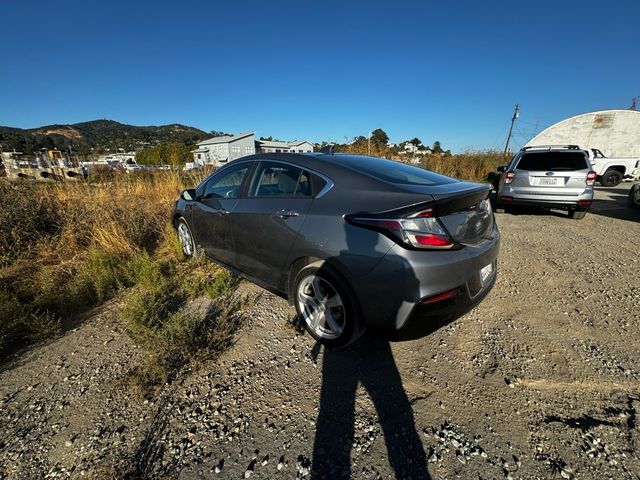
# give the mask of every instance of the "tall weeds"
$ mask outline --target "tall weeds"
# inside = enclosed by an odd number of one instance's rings
[[[172,206],[182,188],[195,185],[199,180],[172,172],[163,172],[155,175],[123,175],[101,183],[70,182],[51,184],[31,183],[0,183],[0,349],[31,342],[57,331],[79,313],[110,298],[121,289],[135,285],[140,279],[140,269],[161,256],[170,261],[178,261],[181,255],[170,222]]]

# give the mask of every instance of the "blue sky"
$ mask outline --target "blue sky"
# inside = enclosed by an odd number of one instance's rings
[[[0,4],[0,124],[27,128],[53,123],[70,123],[103,118],[139,125],[183,123],[206,130],[251,131],[284,139],[304,138],[340,142],[382,127],[394,142],[418,136],[426,145],[440,139],[444,147],[458,151],[468,148],[500,148],[504,143],[514,103],[520,103],[522,112],[514,136],[516,146],[536,130],[574,114],[606,108],[627,108],[634,96],[640,95],[640,1],[617,1],[418,1],[370,2],[322,0],[217,2],[213,1],[74,1],[38,2],[24,0]]]

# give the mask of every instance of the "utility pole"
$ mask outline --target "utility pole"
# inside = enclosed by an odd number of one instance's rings
[[[509,143],[511,138],[514,125],[516,120],[519,116],[520,111],[519,104],[516,104],[515,107],[512,119],[511,120],[511,124],[506,142],[503,154],[506,156],[508,151]]]

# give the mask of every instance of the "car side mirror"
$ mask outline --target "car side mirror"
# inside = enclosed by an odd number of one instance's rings
[[[497,171],[501,173],[505,172],[507,168],[507,166],[503,165],[497,167]]]
[[[187,201],[191,201],[196,200],[196,193],[195,189],[185,189],[181,194],[181,198]]]

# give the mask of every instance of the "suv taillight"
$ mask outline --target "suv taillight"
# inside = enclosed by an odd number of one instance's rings
[[[511,171],[505,173],[505,182],[506,184],[510,184],[513,180],[515,177],[515,172]]]
[[[598,174],[594,171],[590,171],[587,175],[586,180],[586,184],[591,186],[594,185],[597,175]]]
[[[356,225],[380,231],[393,238],[399,243],[404,244],[417,249],[449,249],[453,247],[454,243],[446,230],[437,217],[433,216],[433,211],[429,209],[405,217],[394,219],[386,219],[363,216],[345,216],[346,220]]]

